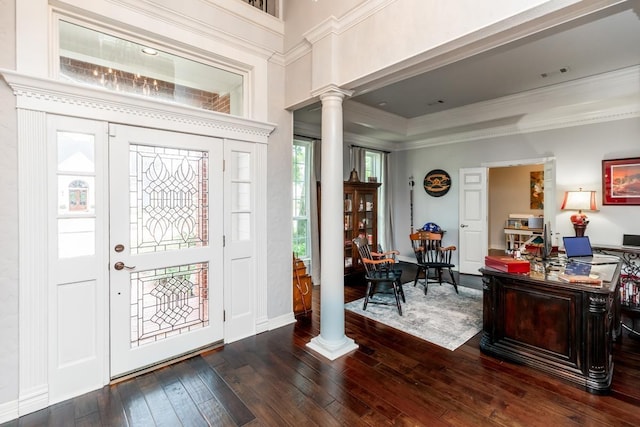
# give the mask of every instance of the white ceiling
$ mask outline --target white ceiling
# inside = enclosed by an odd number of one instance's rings
[[[408,136],[399,130],[403,126],[394,126],[393,122],[404,122],[417,119],[422,120],[431,114],[468,105],[522,93],[537,89],[640,65],[640,1],[633,0],[602,12],[490,51],[368,92],[356,89],[353,97],[345,101],[344,131],[352,135],[389,142],[401,142],[420,139],[420,135]],[[322,118],[318,103],[299,110],[294,113],[297,128],[308,128],[319,127]],[[366,120],[366,115],[357,115],[357,121],[346,111],[353,110],[369,110],[370,122]],[[385,120],[376,119],[376,113],[380,113]],[[391,82],[394,76],[387,76]]]

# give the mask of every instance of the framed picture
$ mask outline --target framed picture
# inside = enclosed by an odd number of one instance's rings
[[[544,171],[531,171],[530,174],[530,209],[537,209],[541,210],[544,209]]]
[[[640,205],[640,158],[628,158],[624,159],[602,160],[603,205]]]

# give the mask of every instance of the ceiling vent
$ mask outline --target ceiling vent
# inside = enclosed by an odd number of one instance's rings
[[[568,69],[570,68],[565,66],[553,71],[541,73],[540,75],[542,78],[546,78],[562,74],[568,73],[570,69]]]

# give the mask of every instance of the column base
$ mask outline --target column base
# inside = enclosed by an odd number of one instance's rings
[[[307,347],[317,352],[330,360],[334,360],[358,348],[358,346],[354,341],[354,340],[344,336],[342,340],[328,342],[320,336],[317,336],[307,343]]]

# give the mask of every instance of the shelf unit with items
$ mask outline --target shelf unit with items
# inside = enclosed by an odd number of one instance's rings
[[[505,253],[509,254],[518,249],[522,249],[525,244],[534,236],[541,236],[543,233],[543,218],[524,214],[510,214],[509,217],[505,223],[504,231],[505,237]]]
[[[364,271],[364,267],[359,257],[358,250],[353,243],[353,239],[360,236],[366,238],[372,250],[376,251],[378,246],[377,230],[378,194],[379,183],[351,182],[344,182],[343,200],[344,202],[344,242],[343,255],[344,259],[345,275]]]

